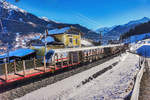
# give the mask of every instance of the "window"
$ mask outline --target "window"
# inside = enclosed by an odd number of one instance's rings
[[[76,45],[78,43],[78,39],[76,39]]]
[[[69,38],[69,42],[72,43],[73,42],[72,38]]]

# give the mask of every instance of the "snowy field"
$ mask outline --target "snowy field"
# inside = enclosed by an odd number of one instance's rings
[[[121,57],[116,57],[102,64],[88,70],[75,75],[58,82],[55,83],[48,86],[32,92],[22,97],[17,99],[18,100],[94,100],[92,99],[97,100],[95,99],[102,100],[112,100],[114,99],[121,100],[127,96],[131,91],[133,87],[134,83],[134,78],[137,73],[139,70],[138,63],[139,57],[136,55],[129,53],[125,53],[127,54],[122,54]],[[87,79],[95,73],[113,64],[115,62],[119,62],[117,65],[103,74],[94,79],[83,85],[80,83],[86,79]]]

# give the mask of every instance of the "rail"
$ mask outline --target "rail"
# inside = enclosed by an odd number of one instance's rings
[[[143,74],[145,71],[145,59],[142,58],[142,61],[140,58],[139,63],[139,64],[141,67],[140,71],[139,72],[136,77],[134,88],[132,92],[131,99],[132,100],[138,100],[139,96],[140,84]]]

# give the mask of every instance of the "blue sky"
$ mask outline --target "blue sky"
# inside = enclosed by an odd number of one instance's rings
[[[56,21],[59,22],[67,23],[80,24],[94,30],[100,27],[111,26],[115,25],[124,24],[131,20],[134,20],[139,19],[143,17],[150,17],[150,0],[19,0],[21,1],[17,3],[13,2],[16,0],[5,0],[23,9],[40,17],[42,17],[44,16],[48,18]]]

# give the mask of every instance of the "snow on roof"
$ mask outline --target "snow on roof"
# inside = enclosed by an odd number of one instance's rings
[[[40,36],[35,36],[33,39],[33,40],[40,39],[42,37]]]
[[[60,34],[65,32],[71,28],[69,27],[63,27],[65,28],[58,29],[58,28],[51,30],[48,31],[49,36],[50,35],[55,34]]]
[[[46,38],[46,42],[53,42],[54,40],[54,38],[50,36],[47,36]],[[45,42],[45,39],[43,37],[42,42]]]
[[[0,59],[2,59],[6,57],[4,55],[0,55]]]
[[[10,57],[14,56],[17,57],[22,57],[30,54],[35,52],[35,51],[31,49],[27,49],[21,48],[22,49],[18,49],[14,51],[10,51],[9,54]],[[4,58],[7,57],[7,54],[2,54],[4,55],[0,55],[0,58]]]
[[[11,55],[21,57],[28,55],[35,52],[34,50],[30,49],[25,49],[21,48],[23,49],[18,49],[15,51],[10,52]]]

